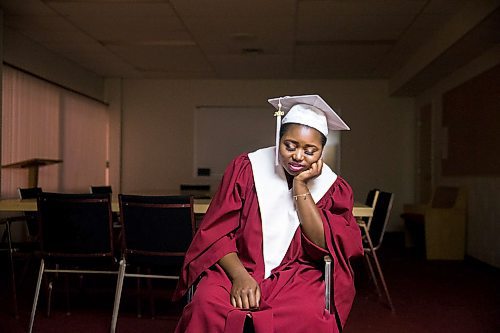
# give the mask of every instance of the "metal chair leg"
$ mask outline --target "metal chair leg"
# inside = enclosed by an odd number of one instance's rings
[[[187,303],[190,303],[191,302],[194,295],[194,285],[191,285],[189,289],[188,288],[187,297]]]
[[[150,306],[151,316],[153,320],[155,317],[156,312],[155,309],[155,302],[153,292],[152,283],[152,279],[148,278],[147,279],[148,295],[150,303]],[[151,270],[149,267],[146,273],[151,274]]]
[[[69,278],[68,274],[65,274],[64,279],[65,288],[66,300],[66,314],[67,316],[71,315],[70,298],[69,282]]]
[[[373,258],[383,287],[385,292],[388,303],[392,312],[395,312],[395,310],[392,303],[386,283],[379,263],[378,258],[368,231],[368,229],[365,223],[363,222],[359,222],[361,223],[358,223],[364,230],[367,242],[368,242],[369,247],[369,251]]]
[[[51,303],[53,287],[53,281],[51,281],[48,283],[47,292],[47,311],[46,313],[47,317],[50,317],[51,307]]]
[[[331,257],[327,255],[327,256],[324,257],[325,267],[325,280],[324,278],[325,286],[325,308],[330,314],[331,312],[331,287],[332,279],[331,281],[332,275],[331,273],[332,269],[332,261]]]
[[[28,332],[31,333],[33,329],[33,327],[36,311],[40,289],[41,282],[43,277],[45,266],[44,260],[42,259],[40,264],[40,268],[37,281],[32,309],[30,319]]]
[[[125,260],[122,259],[120,262],[116,288],[115,295],[114,305],[113,310],[111,326],[110,333],[114,333],[116,329],[118,313],[119,313],[119,308],[120,304],[124,278],[125,274],[126,265]]]
[[[13,250],[11,234],[10,226],[10,222],[7,221],[7,223],[5,223],[8,243],[8,248],[11,273],[11,283],[12,293],[13,307],[14,315],[16,319],[19,317],[18,314],[17,290],[16,283],[15,274],[15,270],[13,258],[13,254],[14,250]]]
[[[384,289],[387,300],[389,305],[392,312],[395,312],[395,310],[389,293],[385,280],[381,267],[379,263],[377,255],[375,251],[372,253],[375,263],[379,276],[381,280],[382,285]]]
[[[372,265],[370,260],[370,256],[371,254],[367,252],[365,252],[365,256],[364,257],[366,265],[367,266],[370,273],[370,276],[376,288],[377,293],[379,297],[382,297],[382,294],[379,286],[377,276],[376,278],[375,272]]]
[[[49,281],[47,291],[47,317],[50,317],[51,309],[51,303],[52,297],[53,285],[54,281]],[[54,279],[60,278],[59,277],[59,273],[57,272],[54,275],[53,273]],[[55,267],[57,271],[59,269],[59,264],[56,264]]]
[[[140,318],[142,317],[142,295],[141,284],[141,280],[138,276],[137,278],[137,317]],[[138,266],[136,270],[137,274],[140,274],[140,269]]]

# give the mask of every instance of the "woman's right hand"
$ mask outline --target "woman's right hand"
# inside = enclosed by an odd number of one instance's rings
[[[261,295],[260,288],[255,280],[248,272],[242,264],[238,256],[235,252],[230,252],[220,259],[218,263],[223,269],[232,283],[232,286],[230,294],[230,298],[231,304],[235,307],[243,309],[253,309],[259,307]]]
[[[249,273],[245,271],[232,278],[232,287],[230,295],[231,297],[231,304],[237,308],[246,309],[254,309],[259,307],[260,300],[261,296],[260,287],[256,281]]]

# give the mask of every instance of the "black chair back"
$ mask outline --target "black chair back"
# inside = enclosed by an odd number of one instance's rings
[[[376,198],[376,193],[381,191],[378,189],[371,189],[367,194],[366,200],[365,201],[365,205],[369,206],[373,206],[374,202],[374,201]]]
[[[394,195],[393,193],[386,192],[380,191],[377,202],[375,206],[371,223],[369,230],[370,237],[372,241],[374,248],[377,249],[379,248],[382,242],[386,227],[389,220],[390,213],[392,208]]]
[[[30,188],[18,188],[18,192],[20,200],[21,199],[35,199],[39,196],[38,195],[42,193],[42,188],[38,187],[32,187]]]
[[[26,223],[30,237],[35,240],[38,236],[39,229],[38,225],[37,212],[33,212],[24,212],[26,219]],[[42,192],[42,188],[38,187],[33,187],[29,188],[18,188],[19,199],[36,199]]]
[[[112,221],[111,216],[111,200],[109,194],[74,194],[48,193],[44,192],[38,196],[38,215],[40,227],[40,237],[42,256],[47,257],[113,257]]]
[[[183,257],[191,242],[194,232],[193,196],[150,196],[128,195],[119,194],[121,218],[123,229],[122,240],[123,244],[122,248],[124,255],[130,258],[131,255],[175,257]]]
[[[40,231],[41,255],[40,266],[29,324],[29,332],[32,332],[40,291],[41,283],[46,273],[65,274],[99,274],[114,275],[118,273],[113,250],[111,207],[111,199],[109,194],[75,194],[49,193],[43,192],[38,197],[37,202]],[[50,311],[51,289],[52,283],[51,281],[48,296],[48,308]],[[69,307],[69,293],[67,299]]]
[[[121,224],[122,228],[122,254],[115,297],[115,304],[112,317],[111,332],[115,332],[123,286],[123,280],[127,277],[170,280],[178,280],[184,256],[192,240],[195,225],[192,196],[147,196],[119,194]],[[137,272],[132,274],[126,272],[131,266],[135,266]],[[154,317],[154,300],[150,297],[151,312]],[[152,286],[149,282],[149,295],[152,296]],[[137,280],[138,296],[140,296],[140,284]],[[138,298],[138,316],[140,312],[140,298]],[[141,272],[145,267],[147,274]]]
[[[90,186],[90,193],[97,194],[112,194],[112,188],[110,185],[96,186],[92,186],[94,185]]]

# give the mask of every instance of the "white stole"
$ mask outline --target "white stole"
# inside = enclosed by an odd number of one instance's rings
[[[289,190],[285,174],[285,170],[280,166],[275,166],[275,146],[258,150],[248,154],[252,166],[253,174],[259,205],[262,223],[263,249],[263,253],[265,268],[265,278],[270,276],[272,269],[280,265],[290,245],[290,243],[299,225],[299,220],[294,203],[292,189]],[[326,164],[323,164],[321,175],[309,181],[308,187],[315,204],[320,200],[336,180],[337,176]]]

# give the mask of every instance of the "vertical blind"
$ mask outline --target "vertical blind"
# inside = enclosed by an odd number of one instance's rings
[[[5,65],[3,71],[2,132],[2,145],[1,164],[5,165],[35,158],[62,159],[63,163],[39,167],[38,185],[45,191],[78,192],[87,192],[90,184],[106,184],[106,164],[108,153],[108,111],[106,106],[89,98],[79,95]],[[18,187],[28,187],[28,171],[24,169],[1,168],[1,197],[14,197]]]
[[[106,173],[106,162],[108,158],[108,114],[107,109],[103,104],[78,95],[73,93],[67,93],[62,96],[62,120],[61,125],[62,157],[63,161],[62,165],[61,184],[63,191],[76,192],[88,189],[90,185],[102,185],[107,184]]]

